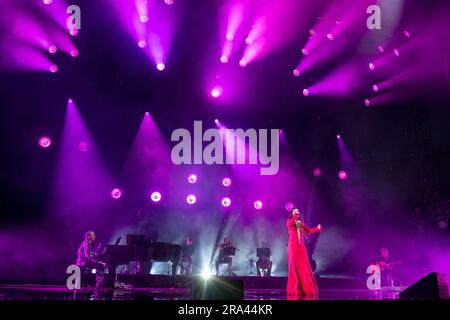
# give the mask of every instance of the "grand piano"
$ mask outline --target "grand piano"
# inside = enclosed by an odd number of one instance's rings
[[[141,273],[150,273],[152,262],[170,262],[172,265],[172,275],[175,275],[177,267],[181,259],[181,245],[169,243],[152,241],[146,240],[143,235],[135,235],[129,234],[127,237],[127,245],[121,245],[116,244],[112,245],[107,245],[105,253],[99,256],[99,260],[103,261],[107,263],[109,272],[115,274],[117,266],[127,264],[132,261],[137,261],[142,266],[147,266],[141,269]]]

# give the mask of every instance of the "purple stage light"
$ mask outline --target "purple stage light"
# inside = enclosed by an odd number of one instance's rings
[[[229,207],[231,204],[231,199],[228,197],[224,197],[221,201],[222,206],[227,207]]]
[[[121,198],[122,194],[122,190],[118,188],[114,188],[111,192],[111,196],[112,198],[117,199]]]
[[[346,172],[342,170],[338,173],[338,177],[342,180],[346,180],[348,176]]]
[[[315,36],[316,34],[315,30],[314,29],[310,29],[309,32],[311,36]]]
[[[229,177],[225,177],[222,181],[223,186],[227,187],[231,186],[232,181]]]
[[[365,99],[364,101],[364,105],[367,107],[369,107],[371,105],[371,101],[369,99]]]
[[[228,57],[224,55],[223,54],[220,58],[220,62],[224,64],[228,63]]]
[[[215,124],[219,124],[219,120],[217,119],[214,120]]]
[[[243,67],[247,66],[248,62],[245,58],[243,58],[239,61],[239,65],[242,67]]]
[[[164,0],[164,1],[167,5],[171,5],[175,2],[172,0]]]
[[[321,176],[322,173],[320,168],[315,168],[313,171],[314,176],[318,177]]]
[[[192,184],[196,183],[198,178],[197,179],[197,175],[195,174],[190,174],[188,177],[188,182]]]
[[[399,57],[400,55],[400,53],[398,49],[394,49],[393,53],[394,53],[395,56]]]
[[[380,46],[377,47],[377,49],[380,53],[384,53],[384,47],[380,45]]]
[[[253,41],[250,37],[246,37],[248,38],[245,38],[245,42],[247,45],[251,45],[253,42]]]
[[[223,91],[222,87],[218,86],[217,86],[213,88],[210,93],[213,98],[217,98],[221,96],[222,95],[222,91]]]
[[[410,38],[411,36],[410,32],[407,30],[406,31],[405,29],[404,34],[407,38]]]
[[[52,73],[56,73],[58,70],[58,66],[54,64],[49,67],[49,71]]]
[[[43,0],[43,3],[47,5],[49,5],[53,3],[53,0]]]
[[[227,33],[225,37],[227,41],[233,41],[234,39],[234,35],[231,33]]]
[[[143,48],[147,47],[147,41],[143,40],[141,40],[138,42],[138,46],[141,48]]]
[[[161,62],[156,64],[158,65],[156,66],[158,71],[163,71],[165,68],[165,64]]]
[[[142,23],[146,23],[150,20],[149,19],[147,15],[141,15],[139,18],[140,22]]]
[[[49,53],[51,54],[55,54],[57,51],[58,50],[56,46],[54,45],[50,45],[48,48]]]
[[[375,84],[376,85],[372,85],[374,86],[372,87],[374,92],[378,92],[379,90],[379,86]]]
[[[192,205],[196,203],[197,199],[197,197],[195,195],[191,194],[187,196],[186,200],[188,204]]]
[[[38,141],[39,146],[42,148],[46,148],[50,147],[50,146],[52,142],[50,138],[45,136],[43,137],[41,137]]]
[[[69,33],[70,33],[71,36],[77,36],[79,32],[78,33],[78,29],[74,28],[72,29],[71,29]]]
[[[69,98],[68,101],[69,104],[73,104],[73,99]]]
[[[342,138],[340,134],[339,134],[335,137],[339,140]]]
[[[83,152],[87,152],[89,148],[89,146],[87,142],[83,141],[82,140],[79,144],[79,150]]]
[[[299,68],[298,70],[297,68],[293,70],[293,74],[295,77],[299,77],[300,75],[300,73]]]
[[[79,55],[79,51],[75,48],[74,48],[70,51],[70,55],[73,57],[78,57]]]
[[[302,54],[305,56],[309,55],[309,51],[305,48],[302,49]]]
[[[329,33],[327,35],[327,39],[331,41],[335,39],[334,38],[333,34]]]
[[[375,65],[373,63],[369,63],[369,69],[373,71],[374,69],[375,71]]]
[[[157,191],[156,191],[152,193],[151,194],[150,199],[154,202],[159,202],[161,199],[161,193]]]
[[[258,200],[257,199],[254,203],[254,207],[257,211],[258,210],[262,209],[263,205],[262,201]]]
[[[285,209],[290,212],[292,211],[295,206],[294,205],[292,202],[289,202],[285,205]]]
[[[309,95],[309,90],[307,89],[303,89],[303,91],[302,92],[305,97]]]

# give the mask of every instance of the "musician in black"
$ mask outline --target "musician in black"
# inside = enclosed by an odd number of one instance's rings
[[[192,265],[193,259],[192,261],[193,251],[193,241],[188,236],[182,248],[180,267],[180,275],[190,275],[192,272]]]
[[[395,270],[395,265],[399,263],[400,262],[395,262],[390,259],[389,253],[387,248],[384,247],[380,249],[380,256],[375,259],[372,263],[379,266],[380,267],[381,275],[381,281],[382,285],[385,284],[389,287],[394,287],[393,274],[394,276]]]
[[[266,242],[262,240],[261,246],[262,247],[257,249],[261,249],[263,250],[259,250],[262,254],[259,255],[256,263],[257,273],[258,276],[261,276],[261,269],[267,276],[271,276],[272,265],[272,261],[270,259],[271,251]]]
[[[97,252],[93,248],[93,243],[95,240],[96,236],[94,231],[89,231],[85,233],[85,239],[79,247],[77,254],[77,260],[76,264],[83,269],[96,269],[96,286],[98,287],[102,285],[103,281],[104,271],[106,264],[102,262],[97,259]]]
[[[219,270],[220,264],[228,264],[227,275],[232,275],[232,256],[227,254],[225,250],[225,249],[230,248],[234,248],[234,247],[229,239],[225,237],[222,241],[224,242],[218,245],[219,251],[219,255],[217,259],[215,264],[216,268],[216,276],[220,275],[219,274]]]

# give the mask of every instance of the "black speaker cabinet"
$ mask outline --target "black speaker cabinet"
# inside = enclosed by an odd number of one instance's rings
[[[449,297],[448,285],[447,280],[446,274],[433,272],[427,275],[416,282],[400,293],[400,299],[445,299]]]
[[[244,285],[243,280],[233,280],[224,278],[216,277],[211,277],[207,279],[199,277],[192,280],[192,284],[191,289],[192,299],[197,300],[243,300],[244,296]]]

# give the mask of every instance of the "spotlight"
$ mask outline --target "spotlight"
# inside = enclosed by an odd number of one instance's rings
[[[48,49],[49,53],[51,54],[55,54],[57,51],[57,47],[54,45],[50,45]]]
[[[327,39],[331,41],[334,40],[334,36],[330,33],[327,34]]]
[[[377,47],[377,49],[380,53],[384,53],[384,47],[380,45],[380,46]]]
[[[164,0],[164,2],[168,5],[172,5],[174,3],[173,0]]]
[[[227,41],[233,41],[234,39],[234,38],[233,34],[229,33],[227,33],[225,37]]]
[[[372,104],[371,103],[369,99],[365,99],[364,102],[365,106],[368,107]]]
[[[239,61],[239,65],[242,67],[243,67],[247,66],[248,62],[245,58],[243,58]]]
[[[141,48],[143,48],[147,47],[147,41],[143,40],[141,40],[138,42],[138,46]]]
[[[197,175],[195,174],[190,174],[188,177],[188,182],[192,184],[196,183],[197,181]]]
[[[399,57],[400,53],[398,49],[394,49],[393,53],[394,53],[395,56]]]
[[[231,186],[232,181],[229,177],[225,177],[222,181],[223,186],[227,187]]]
[[[407,30],[406,31],[405,29],[404,34],[407,38],[410,38],[411,36],[410,32]]]
[[[314,29],[310,29],[309,32],[311,36],[315,36],[316,34],[315,30]]]
[[[258,200],[257,199],[254,203],[254,207],[257,211],[258,210],[262,209],[263,205],[262,201]]]
[[[87,142],[83,141],[82,140],[79,144],[79,150],[83,152],[87,152],[89,148],[89,146]]]
[[[373,71],[374,69],[375,71],[375,65],[373,63],[369,63],[369,69]]]
[[[302,92],[305,97],[309,95],[309,90],[307,89],[303,89],[303,91]]]
[[[208,267],[205,267],[202,273],[201,272],[201,277],[205,280],[207,280],[211,278],[212,277],[212,273],[210,271]]]
[[[375,83],[375,86],[374,84],[372,88],[374,92],[378,92],[379,90],[378,84],[377,86]],[[370,100],[369,103],[370,105]]]
[[[293,75],[296,77],[299,77],[300,75],[300,71],[298,69],[294,69],[293,71]]]
[[[143,23],[147,23],[149,20],[148,16],[146,15],[141,15],[139,19],[141,23],[142,22]]]
[[[115,199],[119,199],[122,195],[122,193],[121,189],[117,188],[114,188],[111,192],[111,197]]]
[[[157,191],[156,191],[152,193],[151,192],[150,199],[154,202],[159,202],[161,199],[161,193]]]
[[[338,173],[338,177],[342,180],[346,180],[348,176],[346,172],[342,170]]]
[[[302,54],[305,56],[309,55],[309,51],[305,48],[302,49]]]
[[[197,199],[197,197],[195,195],[191,194],[187,196],[186,200],[189,205],[192,205],[196,203]]]
[[[53,3],[53,0],[43,0],[43,3],[47,5],[49,5]]]
[[[222,92],[222,88],[217,86],[213,88],[210,93],[213,98],[217,98],[221,96]]]
[[[285,206],[285,209],[290,212],[294,208],[294,204],[292,202],[288,202]]]
[[[73,57],[78,57],[79,53],[79,51],[75,48],[70,51],[70,55]]]
[[[73,103],[73,99],[69,98],[68,101],[69,104],[72,104]]]
[[[165,64],[161,62],[157,64],[157,70],[162,71],[165,69]]]
[[[56,73],[58,70],[58,66],[54,64],[49,67],[49,71],[52,73]]]
[[[43,137],[41,137],[38,141],[39,146],[42,148],[46,148],[50,147],[50,146],[52,142],[50,138],[45,136]]]
[[[253,41],[252,40],[251,38],[247,37],[246,39],[245,37],[245,42],[247,45],[251,45]]]
[[[214,120],[215,124],[219,124],[219,120],[217,119]]]
[[[313,171],[314,176],[318,177],[321,176],[322,173],[320,168],[315,168]]]
[[[228,63],[228,57],[224,55],[220,57],[220,62],[224,64],[227,63]]]
[[[341,135],[339,134],[335,137],[339,140],[341,139]]]
[[[227,207],[229,207],[231,204],[231,199],[228,197],[224,197],[221,201],[222,206]]]
[[[71,36],[77,36],[78,34],[79,33],[77,28],[72,28],[74,29],[71,29],[69,33],[70,33]]]

